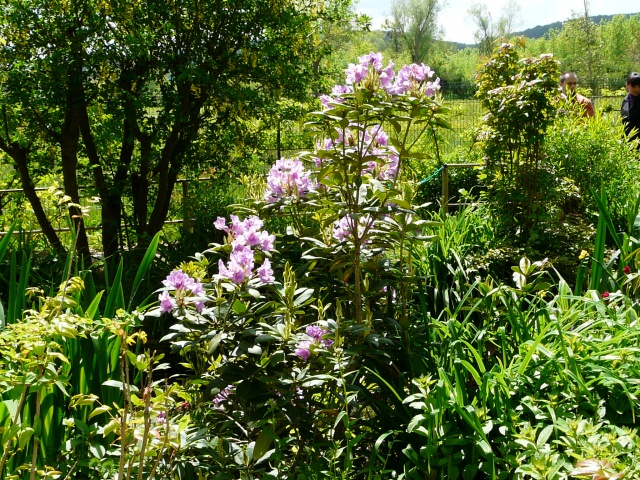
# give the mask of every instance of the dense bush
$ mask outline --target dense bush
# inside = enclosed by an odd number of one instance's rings
[[[157,303],[139,292],[157,255],[169,266],[169,250],[154,238],[137,271],[126,281],[123,263],[113,275],[104,302],[86,272],[67,266],[65,281],[50,297],[22,285],[13,295],[33,294],[22,318],[14,296],[12,324],[0,331],[0,421],[3,452],[0,471],[16,478],[177,478],[416,479],[433,478],[564,479],[572,476],[637,477],[640,446],[637,436],[639,309],[638,201],[624,235],[617,235],[605,195],[594,197],[600,214],[594,248],[583,253],[574,288],[557,274],[546,259],[508,261],[524,247],[516,246],[507,255],[493,204],[474,204],[453,215],[417,210],[414,180],[402,170],[405,162],[425,159],[418,143],[404,135],[413,126],[424,133],[444,123],[431,71],[423,65],[409,65],[397,73],[373,52],[348,69],[347,85],[338,86],[307,123],[316,136],[316,149],[299,157],[278,159],[265,177],[242,179],[243,202],[215,219],[208,247],[175,266],[158,285]],[[165,335],[159,346],[142,326],[153,321]],[[558,206],[576,191],[569,180],[552,203]],[[542,167],[539,182],[555,183],[551,169]],[[607,235],[619,250],[605,260]],[[214,211],[223,195],[204,193]],[[495,275],[497,263],[509,267],[509,275]],[[178,362],[163,365],[165,348]],[[0,243],[1,260],[9,240]]]
[[[598,211],[592,192],[604,191],[609,199],[609,206],[612,218],[619,230],[623,230],[626,222],[625,216],[629,205],[634,203],[640,193],[638,181],[640,177],[640,157],[635,146],[626,142],[618,112],[610,115],[597,115],[593,118],[583,119],[573,114],[559,115],[547,133],[544,152],[555,176],[572,180],[578,189],[575,194],[573,209],[584,208],[592,218]]]

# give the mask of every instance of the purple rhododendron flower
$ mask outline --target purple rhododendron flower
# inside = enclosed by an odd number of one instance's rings
[[[311,337],[316,343],[323,343],[327,347],[333,346],[334,340],[322,338],[329,333],[329,331],[319,326],[307,326],[306,331],[307,335]]]
[[[343,103],[344,99],[340,96],[346,93],[353,93],[353,87],[349,85],[335,85],[332,89],[332,96],[324,94],[319,97],[324,109],[328,109],[333,107],[335,103]]]
[[[215,228],[219,230],[222,230],[228,233],[229,229],[226,225],[226,219],[222,217],[217,217],[216,221],[214,223]]]
[[[409,65],[405,65],[398,73],[393,84],[386,88],[387,92],[391,94],[400,94],[411,93],[415,95],[423,94],[429,96],[433,96],[440,87],[438,77],[434,82],[428,81],[435,73],[430,67],[423,64],[413,64]]]
[[[295,350],[295,354],[301,358],[305,362],[307,362],[309,358],[311,353],[310,349],[311,345],[312,342],[310,341],[305,340],[300,342]]]
[[[381,53],[372,52],[358,58],[359,64],[350,64],[346,70],[346,84],[351,85],[359,84],[366,78],[370,71],[373,75],[377,76],[380,83],[385,89],[390,87],[393,78],[395,74],[393,69],[394,65],[391,61],[387,67],[383,68]]]
[[[375,70],[382,70],[382,53],[378,52],[371,52],[368,54],[366,54],[358,58],[359,64],[365,67],[372,65]]]
[[[231,215],[231,225],[227,226],[223,218],[219,217],[214,224],[216,228],[227,232],[231,240],[232,252],[227,263],[220,259],[218,263],[220,276],[229,280],[238,285],[243,284],[254,276],[253,270],[255,265],[255,250],[261,250],[268,253],[274,249],[275,236],[262,229],[263,223],[259,217],[251,216],[241,221],[236,215]],[[266,258],[263,267],[256,272],[265,283],[272,283],[275,279],[269,262]]]
[[[321,103],[325,109],[331,107],[331,103],[334,102],[334,98],[328,95],[324,94],[319,97]]]
[[[363,155],[377,157],[377,160],[372,160],[366,163],[361,173],[363,175],[372,175],[381,180],[394,180],[398,173],[399,155],[397,151],[394,147],[389,145],[389,138],[387,133],[379,125],[365,130],[358,128],[340,130],[336,130],[337,133],[336,138],[328,138],[318,142],[315,147],[319,150],[330,150],[345,147],[343,146],[351,147],[364,145],[364,150]],[[321,168],[330,161],[316,156],[314,160],[317,168]]]
[[[345,72],[346,74],[346,80],[347,84],[357,84],[361,82],[366,76],[368,71],[367,67],[359,64],[358,65],[354,64],[349,64]]]
[[[226,266],[220,258],[219,263],[219,272],[221,276],[228,279],[237,284],[244,283],[251,275],[254,265],[254,253],[252,249],[241,244],[236,244],[228,262]]]
[[[216,396],[214,396],[212,400],[214,409],[224,410],[224,404],[229,402],[229,398],[235,391],[235,386],[231,385],[224,389],[219,392]]]
[[[173,297],[170,292],[166,290],[159,295],[160,307],[161,312],[169,312],[176,308],[183,307],[190,303],[194,304],[198,312],[202,311],[204,307],[204,300],[196,300],[197,297],[204,295],[204,289],[200,281],[192,278],[181,270],[173,270],[161,283],[175,291]]]
[[[325,338],[323,337],[331,332],[319,326],[311,325],[306,327],[306,333],[310,340],[303,340],[298,343],[294,353],[301,358],[305,362],[307,362],[311,356],[313,345],[318,345],[322,344],[325,348],[331,347],[335,342],[331,339]]]
[[[269,259],[265,259],[261,267],[258,268],[257,272],[261,281],[264,283],[273,283],[275,280]]]
[[[172,311],[177,306],[175,300],[173,299],[168,291],[164,291],[159,295],[160,305],[160,311],[164,313]]]
[[[351,240],[354,238],[354,231],[356,227],[356,220],[347,215],[334,222],[333,228],[334,230],[333,235],[340,243],[346,239]],[[365,230],[372,225],[373,221],[372,217],[368,215],[363,215],[357,221],[357,229],[356,234],[360,240],[364,240]]]
[[[284,198],[303,198],[307,193],[315,188],[314,182],[310,179],[310,172],[304,169],[302,162],[299,158],[291,159],[282,158],[273,165],[267,177],[267,189],[264,196],[272,203]]]
[[[353,87],[349,85],[335,85],[332,89],[332,94],[337,97],[338,97],[343,94],[348,93],[353,93]],[[335,99],[339,101],[341,100],[339,99]]]
[[[196,287],[197,283],[195,280],[181,270],[173,270],[162,282],[165,286],[170,287],[176,290],[182,289],[185,290],[191,290]]]

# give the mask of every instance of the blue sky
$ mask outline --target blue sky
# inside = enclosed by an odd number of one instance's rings
[[[473,34],[474,26],[467,12],[473,4],[482,3],[487,4],[494,20],[499,18],[504,7],[509,0],[448,0],[439,17],[440,26],[444,29],[444,39],[464,43],[474,43]],[[581,15],[584,11],[584,0],[517,0],[520,9],[518,30],[522,30],[559,21],[567,20],[576,14]],[[640,3],[636,0],[588,0],[589,15],[604,15],[640,12]],[[356,10],[373,18],[373,28],[377,30],[390,13],[393,0],[354,0]]]

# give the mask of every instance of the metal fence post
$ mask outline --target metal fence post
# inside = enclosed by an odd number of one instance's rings
[[[448,172],[448,164],[444,163],[442,171],[442,207],[444,210],[444,215],[448,214],[449,195]]]

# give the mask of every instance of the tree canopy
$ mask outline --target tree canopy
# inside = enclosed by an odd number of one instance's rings
[[[89,260],[88,240],[81,216],[79,182],[91,182],[102,205],[103,250],[106,257],[118,252],[124,195],[131,195],[139,242],[158,231],[166,218],[172,193],[179,173],[211,164],[210,147],[202,145],[203,138],[215,142],[217,132],[225,125],[234,125],[239,119],[267,113],[279,98],[307,99],[318,53],[313,41],[320,26],[346,15],[350,2],[338,0],[238,0],[104,1],[93,0],[9,0],[0,10],[0,73],[3,85],[0,102],[3,111],[0,148],[11,159],[45,234],[56,250],[65,250],[40,205],[34,187],[41,172],[60,172],[66,194],[71,200],[69,210],[78,232],[78,250]]]

